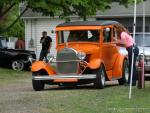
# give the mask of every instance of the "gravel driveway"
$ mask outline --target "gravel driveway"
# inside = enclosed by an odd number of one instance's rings
[[[51,111],[47,111],[48,103],[47,99],[44,97],[48,96],[48,91],[37,92],[33,91],[32,86],[31,79],[32,78],[28,77],[27,78],[15,80],[11,80],[7,82],[4,82],[0,83],[0,113],[47,113]],[[1,78],[0,80],[1,82]]]

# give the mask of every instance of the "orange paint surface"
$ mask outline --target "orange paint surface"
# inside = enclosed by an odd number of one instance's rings
[[[125,56],[121,55],[119,52],[119,47],[117,44],[113,43],[116,39],[114,41],[114,38],[120,39],[119,35],[115,37],[114,30],[118,28],[114,28],[114,25],[106,25],[104,26],[72,26],[56,27],[56,47],[57,51],[61,51],[64,47],[72,48],[78,52],[82,51],[83,52],[88,56],[87,63],[87,67],[91,69],[91,70],[95,69],[99,69],[100,65],[103,64],[106,72],[107,73],[107,77],[110,81],[113,78],[117,78],[121,77],[122,73],[122,65],[125,58]],[[67,47],[65,42],[60,44],[58,41],[59,41],[59,36],[58,32],[61,31],[68,31],[71,30],[98,30],[100,33],[99,37],[99,41],[95,42],[73,42],[67,42]],[[52,67],[41,61],[36,61],[38,62],[33,63],[31,68],[32,72],[42,69],[46,70],[50,76],[52,75],[56,75],[56,72]],[[55,79],[54,82],[78,82],[78,79],[74,78],[70,79]],[[104,32],[105,28],[110,28],[110,32],[109,37],[110,35],[110,39],[109,41],[105,41],[106,36],[105,36]]]
[[[74,78],[70,78],[72,79],[54,79],[53,83],[54,82],[59,82],[61,83],[64,82],[62,83],[67,82],[78,82],[78,79]]]

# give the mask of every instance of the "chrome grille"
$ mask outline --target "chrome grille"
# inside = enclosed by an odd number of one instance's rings
[[[77,73],[78,69],[79,61],[77,60],[79,60],[77,56],[77,52],[74,50],[70,48],[64,48],[64,49],[58,52],[57,55],[56,59],[57,63],[57,72],[59,73],[68,74],[73,73]]]

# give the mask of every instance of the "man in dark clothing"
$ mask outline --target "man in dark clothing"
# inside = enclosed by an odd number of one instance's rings
[[[44,32],[43,30],[42,35],[40,42],[42,45],[42,50],[41,51],[39,60],[43,60],[45,58],[46,61],[49,61],[47,59],[47,55],[50,51],[52,40],[50,36],[47,36],[47,32],[45,30]]]

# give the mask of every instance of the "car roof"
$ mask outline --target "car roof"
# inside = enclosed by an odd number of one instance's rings
[[[57,26],[57,27],[70,26],[104,26],[109,25],[120,24],[116,21],[108,20],[101,20],[99,21],[82,21],[68,22],[62,23],[58,25]]]

